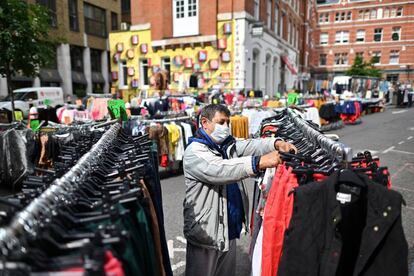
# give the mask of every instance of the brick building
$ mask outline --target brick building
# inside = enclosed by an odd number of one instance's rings
[[[38,77],[32,78],[21,76],[17,76],[13,78],[13,88],[18,88],[36,86],[61,86],[66,95],[90,93],[108,93],[110,92],[108,35],[110,31],[119,29],[121,21],[121,6],[119,0],[112,1],[104,0],[28,0],[29,3],[44,5],[51,11],[51,25],[50,36],[62,38],[65,42],[57,46],[56,53],[56,58],[48,68],[41,68]],[[0,78],[0,96],[7,95],[7,84],[6,80]]]
[[[219,85],[225,89],[251,89],[260,90],[269,95],[273,95],[277,91],[285,90],[298,86],[301,71],[308,68],[298,65],[305,60],[305,55],[301,56],[300,50],[306,43],[302,38],[305,26],[304,14],[306,15],[308,1],[291,0],[285,1],[265,0],[131,0],[131,27],[129,31],[114,32],[110,36],[110,45],[114,78],[118,78],[116,85],[119,90],[136,93],[142,90],[150,90],[151,75],[159,69],[166,69],[170,72],[171,90],[183,91],[191,75],[198,74],[202,76],[199,80],[198,90],[206,90]]]
[[[377,68],[381,69],[384,80],[403,82],[414,79],[414,1],[398,0],[368,0],[364,1],[356,0],[317,0],[316,6],[317,16],[316,28],[313,33],[313,49],[311,57],[313,76],[317,79],[331,79],[335,75],[342,75],[353,63],[356,55],[362,55],[365,61],[373,60]]]

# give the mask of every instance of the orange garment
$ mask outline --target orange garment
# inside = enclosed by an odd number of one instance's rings
[[[248,131],[249,129],[248,121],[248,117],[237,115],[235,116],[230,117],[231,130],[232,136],[233,136],[237,138],[242,138],[247,139],[249,135]]]

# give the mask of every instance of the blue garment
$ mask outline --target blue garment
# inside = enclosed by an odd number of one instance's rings
[[[226,186],[227,190],[227,199],[228,221],[228,230],[229,240],[240,238],[244,216],[243,202],[239,188],[238,183],[234,183]],[[189,145],[193,142],[198,142],[204,144],[213,149],[215,149],[220,152],[220,153],[224,159],[228,159],[227,155],[226,150],[230,144],[234,143],[234,138],[230,136],[220,145],[216,144],[208,135],[203,129],[199,129],[196,133],[195,137],[191,137],[189,140]]]

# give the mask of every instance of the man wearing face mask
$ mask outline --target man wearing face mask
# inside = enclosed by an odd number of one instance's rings
[[[260,171],[274,167],[281,163],[279,152],[297,151],[294,146],[277,138],[255,139],[236,141],[230,134],[230,111],[223,105],[216,105],[212,104],[203,108],[200,115],[200,128],[190,140],[183,159],[186,188],[186,196],[184,202],[184,234],[187,240],[186,275],[218,276],[223,275],[228,276],[235,275],[236,263],[236,239],[239,237],[244,223],[247,232],[249,207],[247,190],[243,180],[256,175]]]

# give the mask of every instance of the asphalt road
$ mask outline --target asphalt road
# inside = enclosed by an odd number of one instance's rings
[[[398,109],[390,108],[382,113],[371,114],[362,118],[362,124],[349,126],[333,132],[340,136],[340,141],[354,149],[354,153],[368,149],[375,155],[379,156],[382,165],[388,166],[392,176],[393,189],[401,192],[407,202],[407,206],[403,208],[403,224],[410,249],[410,266],[414,272],[414,109]],[[185,240],[182,233],[183,226],[182,205],[185,194],[185,186],[183,176],[174,176],[162,180],[163,201],[166,233],[169,246],[174,275],[183,275],[185,266]],[[244,276],[250,275],[250,263],[248,255],[249,236],[244,236],[238,241],[237,260],[237,275]],[[250,183],[250,198],[252,195],[252,188],[253,182]],[[414,275],[412,271],[410,275]]]

